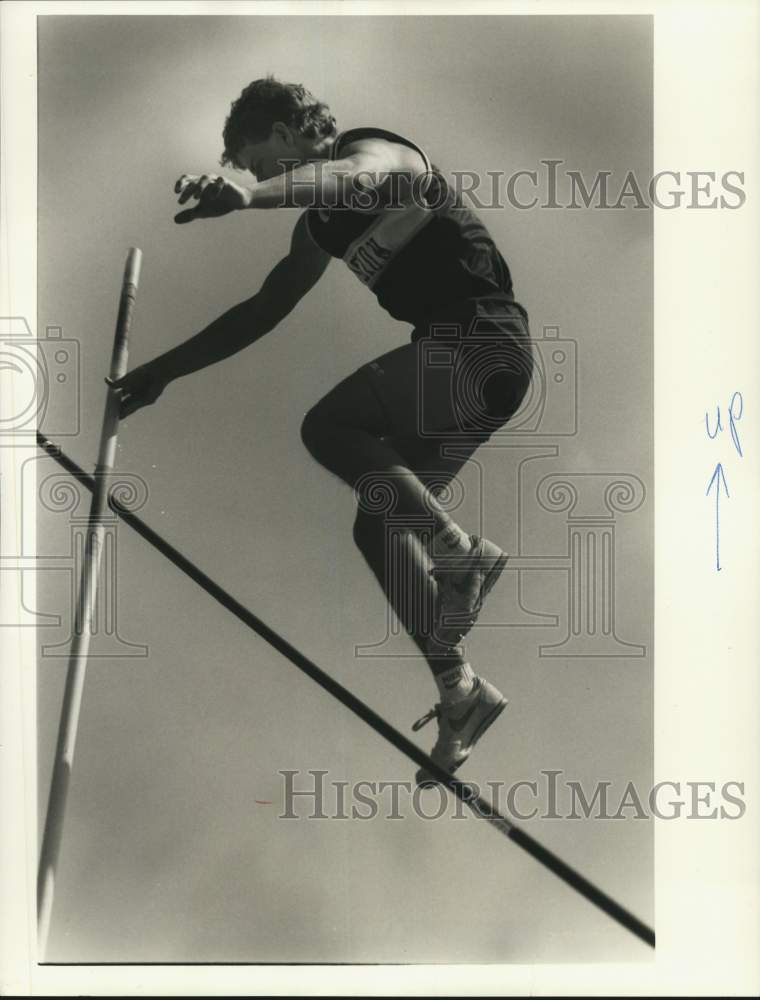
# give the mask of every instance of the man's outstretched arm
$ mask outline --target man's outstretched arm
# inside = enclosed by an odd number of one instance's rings
[[[257,294],[233,307],[192,338],[109,384],[122,391],[120,417],[124,419],[136,410],[155,401],[171,381],[231,356],[270,332],[286,317],[320,277],[331,258],[314,244],[306,231],[305,218],[302,214],[294,229],[289,252],[270,272]]]
[[[290,207],[352,207],[359,211],[376,212],[392,197],[404,201],[414,197],[415,179],[427,177],[427,167],[420,153],[402,144],[374,138],[362,138],[347,144],[340,159],[309,162],[281,172],[276,176],[245,186],[218,175],[182,175],[174,185],[180,205],[195,200],[193,207],[184,209],[175,215],[175,222],[185,224],[199,219],[214,218],[239,210]]]

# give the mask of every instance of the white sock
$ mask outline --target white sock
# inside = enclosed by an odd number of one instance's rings
[[[475,680],[475,675],[469,663],[464,663],[453,666],[444,672],[435,676],[435,680],[443,703],[451,704],[462,700],[470,694],[473,688]]]
[[[451,523],[433,535],[428,545],[428,550],[431,557],[455,554],[459,552],[466,553],[470,551],[472,546],[470,535],[464,532],[455,522]]]

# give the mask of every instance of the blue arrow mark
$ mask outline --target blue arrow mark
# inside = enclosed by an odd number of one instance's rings
[[[716,485],[715,491],[716,503],[715,507],[716,511],[716,570],[721,571],[720,561],[719,538],[719,505],[721,482],[722,481],[726,496],[730,497],[724,472],[721,463],[718,463],[711,478],[705,495],[709,495],[714,482]]]

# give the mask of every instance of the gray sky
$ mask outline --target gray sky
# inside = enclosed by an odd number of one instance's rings
[[[94,660],[88,674],[50,941],[52,960],[447,961],[584,961],[647,958],[646,949],[528,858],[476,821],[283,821],[255,799],[281,801],[280,769],[328,768],[330,780],[412,780],[414,767],[123,527],[118,548],[118,611],[121,636],[150,646],[149,658]],[[646,17],[402,18],[41,17],[39,57],[39,326],[56,325],[81,342],[83,431],[66,448],[88,470],[94,464],[120,277],[128,245],[144,249],[144,267],[132,337],[132,366],[189,337],[230,305],[252,294],[286,248],[296,212],[264,212],[176,227],[173,182],[180,173],[217,170],[224,116],[246,82],[268,72],[303,83],[330,104],[341,128],[371,123],[410,136],[445,170],[538,170],[540,159],[563,159],[569,169],[649,176],[651,153],[651,28]],[[235,358],[171,385],[157,405],[132,417],[120,430],[119,467],[146,479],[150,497],[140,515],[265,620],[403,731],[438,698],[428,672],[403,635],[389,642],[386,658],[356,658],[353,648],[384,637],[384,599],[350,538],[354,503],[350,490],[310,459],[298,436],[303,413],[340,378],[409,337],[409,328],[390,319],[338,261],[279,330]],[[559,457],[532,461],[525,472],[522,536],[526,552],[537,555],[565,552],[566,522],[537,507],[534,487],[555,472],[629,472],[646,483],[647,502],[617,524],[617,632],[623,640],[652,645],[652,215],[642,211],[522,211],[506,208],[481,213],[511,266],[517,297],[530,311],[533,336],[551,324],[578,343],[579,435],[560,439]],[[535,780],[541,770],[560,769],[571,779],[650,785],[652,754],[652,662],[647,658],[561,659],[538,656],[539,644],[561,641],[564,628],[482,628],[467,643],[471,662],[506,693],[512,703],[461,773],[477,782]],[[652,828],[646,821],[530,821],[525,828],[647,921],[652,921]],[[467,493],[461,522],[509,546],[516,536],[513,455],[486,448],[479,453],[486,491]],[[65,661],[46,660],[40,672],[40,792],[47,791]],[[565,618],[566,588],[562,572],[524,574],[524,606]],[[70,529],[64,515],[42,518],[38,550],[64,551]],[[41,584],[39,608],[61,611],[67,601],[60,581]],[[499,624],[499,589],[490,601],[483,622]],[[50,629],[42,641],[63,640],[66,631]],[[431,726],[418,735],[425,750],[433,738]],[[463,477],[474,492],[475,468]]]

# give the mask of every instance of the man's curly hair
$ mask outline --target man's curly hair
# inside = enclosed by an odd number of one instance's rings
[[[312,138],[332,136],[337,132],[336,121],[326,104],[317,100],[303,85],[281,82],[270,75],[250,83],[233,103],[223,129],[224,150],[220,164],[237,166],[237,156],[247,143],[263,141],[270,136],[273,124],[279,121],[299,131],[302,135]]]

